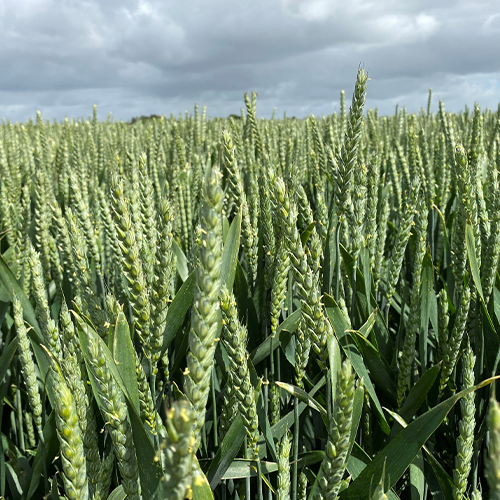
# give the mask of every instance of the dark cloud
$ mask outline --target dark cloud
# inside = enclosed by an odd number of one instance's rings
[[[1,0],[0,7],[0,116],[15,120],[27,120],[38,108],[46,118],[88,116],[96,102],[102,119],[111,111],[116,119],[124,119],[143,114],[192,111],[195,102],[206,105],[210,116],[225,116],[241,109],[244,91],[258,91],[258,114],[269,117],[274,107],[295,116],[327,114],[338,108],[339,91],[345,89],[349,101],[358,65],[363,64],[369,71],[368,106],[377,106],[381,113],[392,113],[396,103],[414,112],[426,105],[428,88],[433,86],[435,98],[444,100],[447,109],[457,111],[477,100],[482,107],[496,108],[499,100],[500,60],[497,55],[500,38],[500,15],[496,1],[458,0],[376,0],[261,0],[234,2],[227,0],[85,0]]]

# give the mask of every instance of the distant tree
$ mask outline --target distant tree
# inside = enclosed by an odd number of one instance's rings
[[[143,115],[139,117],[133,117],[130,122],[130,124],[133,124],[137,122],[143,121],[147,121],[161,118],[161,116],[156,114],[152,114],[148,116]]]

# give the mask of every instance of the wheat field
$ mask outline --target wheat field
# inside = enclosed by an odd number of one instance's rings
[[[0,496],[6,499],[180,500],[185,499],[342,499],[500,499],[500,408],[494,393],[500,355],[500,283],[497,279],[500,251],[500,110],[475,108],[449,114],[441,101],[435,114],[430,90],[427,108],[412,114],[401,108],[389,117],[364,108],[369,75],[360,67],[349,108],[342,91],[339,112],[321,117],[258,119],[256,94],[245,95],[241,115],[210,119],[195,106],[194,114],[141,118],[130,123],[96,118],[50,122],[38,113],[35,122],[0,124],[0,340],[1,423]]]

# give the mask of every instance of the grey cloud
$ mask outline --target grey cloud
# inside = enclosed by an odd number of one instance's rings
[[[368,106],[378,106],[381,113],[392,113],[396,102],[414,112],[426,104],[428,87],[433,87],[436,98],[443,98],[448,109],[457,111],[476,100],[484,107],[497,107],[500,63],[496,53],[500,40],[500,15],[495,1],[449,0],[378,1],[352,0],[347,3],[337,0],[259,0],[235,3],[228,0],[149,0],[106,1],[4,0],[0,5],[0,115],[15,120],[27,120],[39,108],[47,119],[89,115],[95,102],[102,117],[111,111],[117,119],[129,119],[134,115],[191,111],[195,102],[207,105],[210,116],[224,116],[243,107],[243,91],[258,91],[258,114],[269,117],[274,107],[291,115],[325,114],[337,109],[340,89],[346,89],[349,100],[358,65],[362,63],[369,71]]]

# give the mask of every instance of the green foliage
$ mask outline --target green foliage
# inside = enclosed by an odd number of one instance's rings
[[[131,123],[97,120],[97,110],[89,120],[44,121],[41,116],[25,124],[3,123],[0,127],[0,231],[0,309],[0,497],[25,500],[53,496],[96,499],[229,498],[334,499],[498,498],[499,407],[485,388],[497,373],[500,359],[500,288],[497,280],[500,250],[499,113],[478,108],[451,115],[440,102],[437,115],[428,107],[410,115],[404,108],[384,117],[375,110],[364,111],[369,75],[360,67],[349,111],[342,91],[339,113],[323,117],[258,119],[256,93],[245,95],[243,115],[207,120],[205,109],[187,115],[135,120]]]

